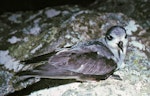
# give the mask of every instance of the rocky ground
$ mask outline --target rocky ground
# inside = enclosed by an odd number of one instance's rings
[[[4,95],[10,93],[10,96],[21,96],[25,95],[34,96],[103,96],[150,96],[150,60],[149,62],[150,54],[150,40],[148,30],[149,32],[149,24],[148,15],[144,16],[139,14],[144,14],[145,11],[140,12],[136,9],[145,8],[146,12],[149,8],[145,7],[141,7],[135,8],[139,4],[131,1],[131,10],[112,11],[114,7],[108,9],[105,7],[111,7],[107,1],[108,6],[101,6],[104,4],[97,2],[92,5],[91,4],[91,8],[84,8],[77,6],[62,6],[42,9],[38,11],[17,12],[13,13],[5,13],[0,16],[0,67],[1,71],[0,72],[1,81],[0,79],[0,95]],[[33,78],[26,80],[14,75],[17,72],[24,70],[31,69],[41,63],[46,63],[46,61],[31,65],[26,65],[20,62],[20,61],[32,58],[33,57],[44,54],[49,53],[55,50],[60,50],[63,48],[71,46],[79,42],[93,39],[103,37],[108,28],[114,25],[120,25],[125,27],[129,36],[129,44],[126,58],[125,59],[126,67],[114,73],[117,74],[123,79],[121,80],[116,80],[112,78],[108,78],[107,80],[96,82],[77,82],[73,80],[53,80],[45,79]],[[149,3],[146,0],[142,2]],[[125,1],[124,6],[127,5]],[[133,18],[135,17],[137,13],[137,18]],[[144,19],[140,20],[143,16]],[[144,5],[146,3],[141,3]],[[145,20],[146,22],[142,21]]]

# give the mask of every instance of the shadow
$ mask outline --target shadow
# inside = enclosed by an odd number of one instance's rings
[[[32,92],[47,88],[56,87],[57,86],[66,84],[75,82],[77,80],[70,79],[72,80],[65,80],[51,79],[42,79],[38,82],[33,84],[28,86],[28,87],[18,91],[16,91],[12,93],[10,93],[4,96],[25,96],[31,94]]]
[[[75,5],[77,4],[83,6],[88,6],[96,0],[35,0],[37,1],[33,0],[23,0],[25,1],[21,0],[22,1],[18,0],[1,0],[0,3],[0,15],[5,12],[9,12],[24,11],[36,11],[47,7],[51,7],[65,5]]]

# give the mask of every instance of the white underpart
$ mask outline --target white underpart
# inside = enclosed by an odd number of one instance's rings
[[[126,47],[123,48],[124,52],[123,53],[120,49],[120,56],[119,58],[118,49],[116,48],[112,48],[104,41],[106,40],[103,40],[104,44],[109,48],[114,55],[113,59],[117,64],[117,70],[125,67],[125,65],[124,60],[126,51]],[[114,46],[115,46],[115,45],[114,44]]]
[[[121,52],[123,51],[120,50],[120,59],[119,56],[117,48],[116,50],[114,49],[109,49],[113,52],[115,59],[114,60],[116,61],[117,65],[117,69],[124,68],[125,64],[124,63],[125,54]]]

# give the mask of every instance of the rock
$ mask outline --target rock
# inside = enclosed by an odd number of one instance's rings
[[[86,10],[81,8],[77,6],[61,6],[54,8],[46,8],[35,12],[29,11],[25,12],[7,13],[0,16],[1,33],[6,35],[0,36],[0,49],[3,45],[6,47],[0,50],[0,62],[2,70],[1,73],[2,80],[1,81],[1,86],[5,86],[0,91],[0,95],[5,95],[5,94],[20,90],[36,82],[39,82],[39,78],[31,78],[27,80],[14,75],[17,72],[34,68],[34,67],[47,62],[47,61],[40,62],[33,64],[26,65],[19,61],[27,60],[34,57],[52,52],[55,50],[60,50],[64,48],[69,47],[79,42],[97,38],[103,37],[108,28],[114,25],[120,25],[125,27],[130,38],[128,50],[127,55],[125,60],[126,66],[124,69],[120,70],[114,73],[120,75],[123,80],[121,81],[110,78],[104,81],[95,82],[91,82],[75,83],[65,84],[60,86],[56,84],[57,86],[42,90],[38,92],[34,92],[29,95],[32,96],[39,96],[37,95],[46,96],[50,96],[55,94],[55,96],[76,96],[80,95],[87,96],[99,96],[103,94],[103,96],[107,96],[111,95],[114,96],[118,95],[123,96],[146,96],[150,95],[150,89],[149,91],[150,82],[149,78],[150,74],[150,68],[149,55],[148,57],[150,47],[149,40],[148,36],[143,38],[143,34],[147,34],[146,30],[145,30],[134,20],[121,13],[102,13],[98,11],[86,9]],[[11,41],[13,37],[16,38],[15,41]],[[47,84],[51,86],[51,83]],[[20,95],[25,95],[24,93]]]

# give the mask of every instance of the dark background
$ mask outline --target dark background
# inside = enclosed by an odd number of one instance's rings
[[[4,13],[5,12],[10,12],[21,11],[38,10],[46,7],[50,7],[64,5],[73,5],[77,4],[83,6],[88,6],[88,5],[93,3],[95,0],[1,0],[0,3],[0,14]]]

